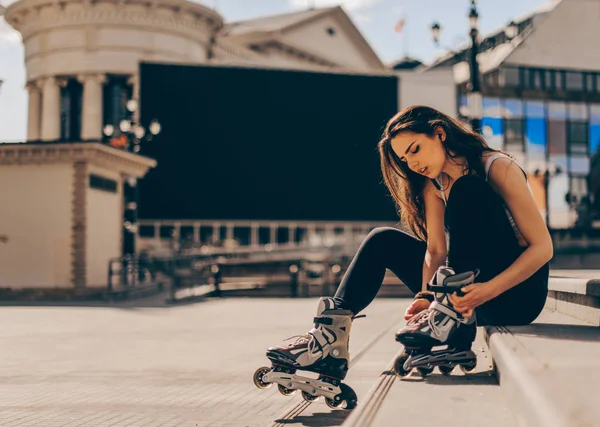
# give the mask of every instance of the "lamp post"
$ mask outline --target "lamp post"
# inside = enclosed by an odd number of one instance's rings
[[[116,148],[121,148],[131,152],[138,153],[141,148],[141,143],[150,141],[155,136],[161,132],[161,126],[157,119],[153,119],[147,129],[138,122],[134,117],[138,107],[138,101],[134,99],[129,99],[126,104],[127,111],[131,117],[122,119],[117,128],[112,124],[108,124],[104,126],[103,131],[104,135],[109,138],[109,145],[113,146]]]
[[[481,79],[477,57],[479,52],[479,48],[478,35],[479,37],[478,22],[479,14],[477,10],[476,0],[471,0],[471,5],[468,16],[470,27],[469,35],[471,42],[471,46],[469,50],[469,58],[470,80],[468,85],[467,102],[467,115],[471,124],[472,130],[481,133],[482,130],[481,121],[483,114],[482,92]],[[510,41],[515,37],[518,31],[517,25],[512,20],[505,29],[506,38]],[[439,46],[439,39],[441,30],[441,26],[438,22],[434,22],[431,27],[432,36],[435,44]]]
[[[104,135],[109,138],[109,145],[134,153],[139,153],[142,142],[149,142],[155,136],[161,132],[161,124],[155,119],[151,121],[147,129],[140,124],[134,117],[138,107],[138,103],[136,99],[131,99],[126,102],[126,107],[131,117],[120,121],[118,128],[111,124],[105,125],[103,131]],[[131,260],[135,254],[135,239],[138,229],[137,207],[139,198],[138,187],[138,182],[136,177],[128,177],[124,180],[123,187],[124,204],[123,233],[123,243],[122,252],[124,257]]]

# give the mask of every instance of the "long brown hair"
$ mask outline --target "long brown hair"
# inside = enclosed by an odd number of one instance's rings
[[[396,204],[401,219],[410,230],[419,238],[423,240],[427,240],[423,191],[428,178],[412,171],[405,162],[401,161],[391,148],[391,141],[394,137],[403,132],[410,132],[418,134],[423,134],[433,137],[440,128],[444,130],[446,135],[443,146],[448,157],[453,158],[463,157],[467,162],[464,173],[469,174],[474,173],[480,176],[484,176],[484,166],[482,162],[482,156],[483,152],[497,151],[490,148],[483,137],[479,134],[468,129],[455,119],[435,109],[425,106],[410,106],[398,113],[389,120],[378,145],[380,156],[381,168],[385,184],[390,192]]]

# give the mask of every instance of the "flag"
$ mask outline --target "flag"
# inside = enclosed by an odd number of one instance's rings
[[[401,33],[405,24],[405,18],[403,17],[398,21],[394,27],[394,31],[397,33]]]

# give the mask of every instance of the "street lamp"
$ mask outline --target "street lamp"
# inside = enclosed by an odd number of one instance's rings
[[[117,129],[113,124],[108,124],[104,126],[103,131],[104,135],[110,139],[109,144],[117,148],[121,148],[136,153],[140,151],[142,142],[147,142],[157,135],[161,132],[161,125],[155,118],[151,121],[147,129],[134,119],[125,118],[120,121]],[[138,107],[138,101],[135,99],[131,99],[126,102],[126,108],[133,117]]]
[[[114,147],[123,149],[137,154],[141,148],[141,143],[150,141],[155,136],[161,132],[161,124],[155,119],[151,121],[147,129],[133,118],[138,108],[138,101],[135,99],[131,99],[126,102],[127,111],[132,118],[126,118],[120,121],[117,128],[112,124],[104,125],[103,132],[110,140],[109,144]],[[136,177],[128,177],[124,180],[123,187],[124,207],[123,230],[123,244],[122,251],[127,263],[132,262],[135,254],[135,240],[138,230],[138,225],[137,210],[139,197],[138,188],[138,181]]]
[[[477,39],[479,34],[478,25],[478,20],[479,16],[476,5],[476,0],[471,0],[471,6],[468,17],[470,24],[470,30],[471,46],[469,59],[470,73],[470,81],[468,87],[469,91],[467,95],[467,106],[471,124],[472,130],[477,132],[481,132],[481,121],[483,110],[479,66],[477,61],[477,57],[479,49],[478,41]],[[431,30],[434,42],[439,46],[439,40],[441,29],[439,22],[434,22],[431,27]]]

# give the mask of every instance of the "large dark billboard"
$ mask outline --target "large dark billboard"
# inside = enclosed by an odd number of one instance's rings
[[[161,134],[143,146],[142,154],[158,159],[158,166],[145,177],[140,186],[139,217],[147,219],[225,219],[326,220],[396,220],[393,204],[382,181],[376,144],[386,121],[397,111],[397,79],[390,76],[372,76],[225,67],[141,64],[141,122],[157,118],[162,124]]]

